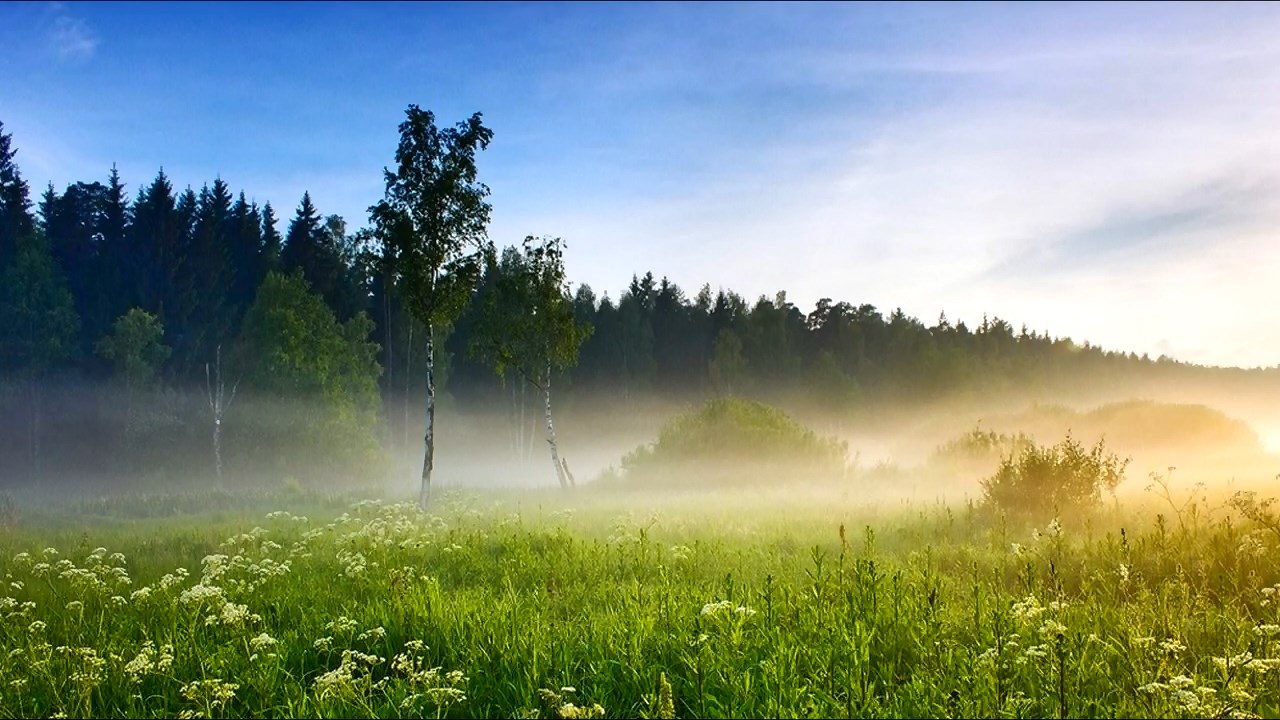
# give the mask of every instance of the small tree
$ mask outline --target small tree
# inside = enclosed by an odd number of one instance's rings
[[[399,127],[400,139],[396,154],[397,171],[385,171],[385,198],[369,209],[378,240],[391,247],[400,275],[397,287],[405,298],[408,311],[426,327],[426,409],[425,448],[419,503],[424,510],[428,505],[434,452],[435,378],[435,330],[454,321],[465,307],[480,273],[491,206],[485,200],[490,190],[477,180],[476,153],[487,148],[493,132],[483,125],[480,112],[454,128],[438,129],[433,114],[410,104],[405,121]]]
[[[996,473],[982,482],[985,499],[992,506],[1013,515],[1028,517],[1041,517],[1059,511],[1086,510],[1098,505],[1104,491],[1112,492],[1123,479],[1128,460],[1107,451],[1104,440],[1100,440],[1090,451],[1069,435],[1056,446],[1043,447],[1031,442],[1003,459]]]
[[[153,383],[160,367],[170,355],[171,349],[163,343],[163,326],[155,315],[135,307],[115,320],[111,333],[100,340],[96,347],[97,353],[114,364],[117,376],[124,381],[126,403],[125,438],[126,446],[131,447],[137,435],[137,415],[135,409],[135,394]]]
[[[562,488],[568,489],[574,484],[566,462],[560,456],[552,417],[551,382],[553,372],[571,367],[577,363],[580,348],[591,332],[591,325],[577,322],[565,275],[562,243],[559,238],[535,240],[531,235],[523,240],[523,252],[507,247],[500,262],[492,251],[487,253],[486,272],[490,282],[470,346],[471,353],[490,365],[500,378],[513,371],[544,394],[546,436],[557,478]]]
[[[337,472],[359,469],[367,471],[377,458],[376,426],[380,400],[376,383],[382,370],[377,362],[378,345],[367,340],[373,324],[362,311],[344,323],[339,323],[330,309],[297,270],[289,276],[269,272],[246,316],[237,349],[247,388],[271,399],[272,409],[239,423],[247,441],[288,460],[290,467],[280,469],[296,472],[292,464],[309,462]],[[210,394],[216,404],[220,391],[215,387]]]

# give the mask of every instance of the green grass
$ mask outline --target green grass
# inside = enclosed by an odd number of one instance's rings
[[[334,500],[302,499],[310,516],[231,508],[216,514],[127,519],[124,507],[19,517],[19,525],[0,531],[0,637],[0,714],[6,717],[351,716],[543,717],[642,716],[757,717],[886,716],[909,717],[1280,716],[1280,567],[1274,562],[1278,538],[1264,514],[1248,520],[1224,507],[1194,516],[1157,515],[1153,508],[1114,508],[1075,524],[1014,527],[971,506],[858,510],[842,493],[801,498],[783,494],[648,496],[583,492],[577,494],[445,494],[430,515],[403,504],[364,502],[333,511]],[[198,507],[199,502],[153,502],[157,515]]]

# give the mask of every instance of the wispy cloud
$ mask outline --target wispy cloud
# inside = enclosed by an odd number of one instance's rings
[[[94,56],[99,44],[99,37],[84,19],[75,15],[62,3],[50,3],[50,10],[53,15],[48,37],[49,47],[58,58],[65,61],[84,61]]]
[[[1022,14],[1021,24],[985,17],[969,8],[964,17],[935,28],[940,43],[865,50],[843,41],[793,56],[779,51],[767,75],[780,103],[794,102],[782,131],[761,139],[750,121],[768,117],[772,106],[758,98],[714,127],[702,166],[688,167],[686,182],[668,197],[636,197],[575,207],[566,197],[545,202],[559,210],[526,218],[578,241],[574,254],[580,272],[616,290],[633,269],[668,272],[683,285],[722,282],[751,296],[785,288],[803,306],[824,295],[902,308],[931,322],[939,310],[975,321],[984,311],[1120,349],[1172,354],[1199,362],[1273,365],[1280,361],[1280,333],[1260,334],[1259,327],[1280,327],[1280,307],[1267,299],[1280,258],[1277,240],[1280,144],[1271,129],[1280,123],[1280,81],[1274,31],[1280,31],[1280,13],[1163,7],[1159,24],[1134,5],[1094,12],[1078,6],[1062,19],[1062,6]],[[735,61],[720,56],[692,63],[705,76]],[[671,148],[657,146],[646,160],[675,170]],[[818,98],[793,93],[797,88],[819,89]],[[495,227],[516,220],[498,211]],[[609,88],[629,86],[616,76]],[[737,87],[752,83],[734,74]]]

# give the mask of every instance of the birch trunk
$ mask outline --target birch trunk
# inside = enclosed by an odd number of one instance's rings
[[[564,467],[559,455],[552,415],[551,396],[551,371],[548,365],[545,381],[543,386],[545,402],[545,417],[547,438],[556,475],[562,489],[568,490],[569,486]]]
[[[422,474],[419,505],[422,510],[426,510],[429,505],[431,477],[433,467],[434,445],[435,387],[434,380],[434,325],[428,324],[426,338],[426,411],[425,434],[425,454]]]
[[[221,437],[221,419],[220,414],[215,416],[213,432],[213,441],[215,456],[215,464],[217,483],[219,488],[223,487],[223,467]]]
[[[221,376],[220,345],[216,349],[216,363],[212,383],[209,366],[206,362],[206,389],[209,405],[214,419],[213,430],[213,442],[215,458],[215,467],[217,482],[219,488],[223,487],[223,461],[221,437],[221,426],[225,413],[234,399],[238,387],[239,379],[234,383],[229,399],[225,394],[225,386]]]
[[[412,370],[413,332],[414,323],[411,317],[408,322],[408,337],[406,359],[405,388],[403,398],[403,413],[404,417],[403,428],[403,451],[408,451],[410,444],[409,440],[410,434],[410,398]]]

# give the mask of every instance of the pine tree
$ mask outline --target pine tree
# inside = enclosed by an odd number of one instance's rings
[[[12,136],[3,132],[3,123],[0,121],[0,268],[6,267],[14,257],[20,242],[35,230],[35,222],[31,212],[30,190],[14,161],[17,151],[12,145]]]
[[[261,220],[261,250],[259,255],[258,276],[255,284],[259,287],[268,273],[281,270],[282,239],[276,227],[278,221],[271,205],[268,201],[262,209]]]

